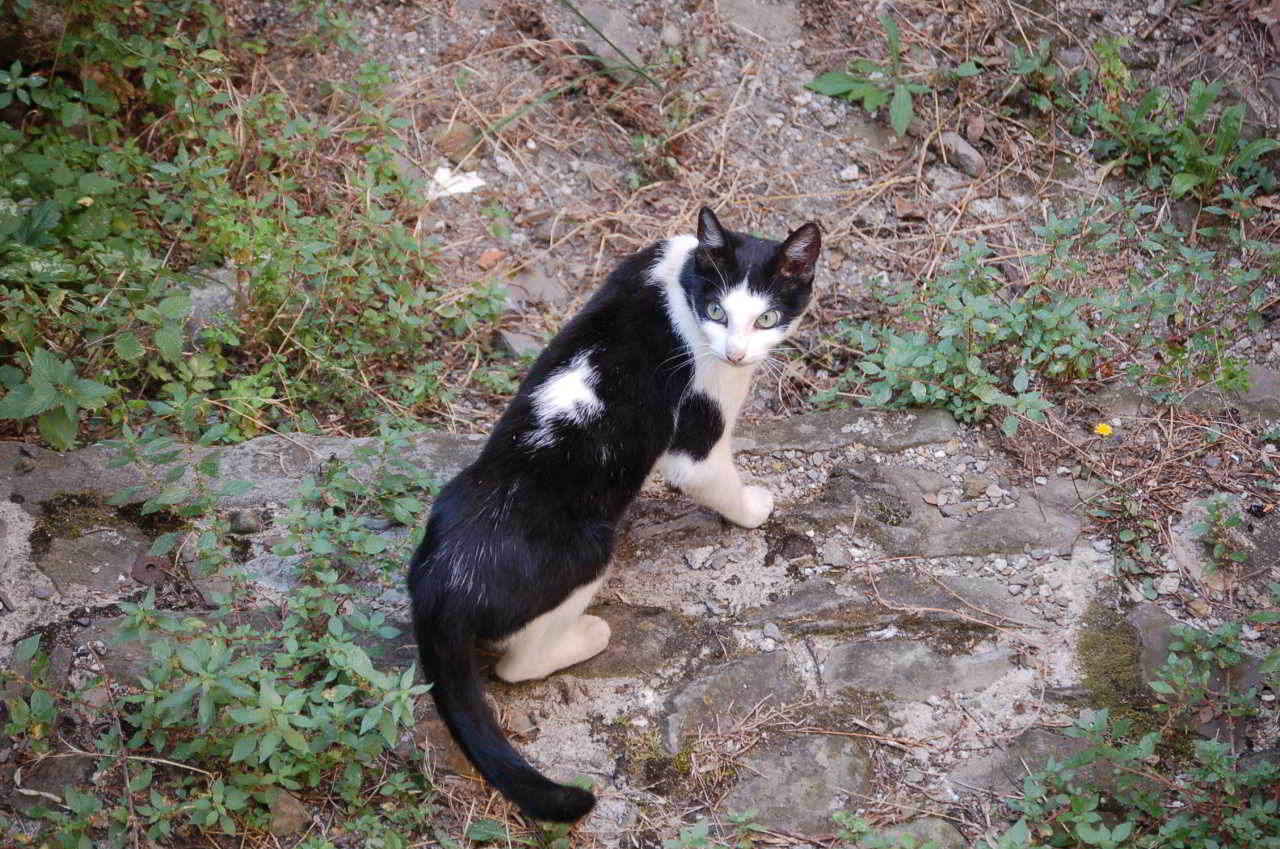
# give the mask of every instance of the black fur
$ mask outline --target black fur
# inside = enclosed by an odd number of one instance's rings
[[[691,392],[681,403],[678,419],[677,430],[668,450],[681,452],[690,456],[693,460],[698,461],[705,459],[723,434],[724,422],[719,405],[703,392]]]
[[[647,273],[663,253],[660,244],[628,257],[539,356],[475,462],[442,488],[433,505],[423,540],[412,558],[408,583],[423,671],[440,713],[467,756],[489,782],[533,819],[573,821],[588,813],[595,801],[589,792],[551,782],[525,761],[504,737],[486,701],[473,650],[475,641],[502,639],[563,602],[570,593],[600,576],[612,555],[616,525],[659,457],[675,443],[695,457],[704,457],[725,427],[717,404],[705,394],[686,395],[694,373],[689,349],[670,324],[663,290]],[[716,228],[721,244],[702,243],[679,277],[686,299],[699,315],[706,298],[726,281],[735,285],[748,267],[764,289],[782,261],[779,244],[722,230],[708,209],[699,224]],[[533,393],[555,372],[587,350],[599,378],[593,388],[604,412],[584,424],[559,419],[542,444],[532,445],[529,436],[538,429]],[[770,290],[790,321],[804,308],[812,275],[806,280],[778,278]],[[788,239],[809,231],[816,246],[817,226],[807,224]]]

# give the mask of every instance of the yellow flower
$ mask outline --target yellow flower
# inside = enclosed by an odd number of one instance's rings
[[[1095,425],[1094,430],[1095,433],[1102,436],[1111,436],[1113,432],[1113,428],[1110,424],[1103,422]]]

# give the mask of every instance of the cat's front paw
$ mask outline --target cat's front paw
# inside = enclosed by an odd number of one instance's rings
[[[772,494],[767,488],[759,486],[744,486],[742,496],[742,507],[739,515],[726,517],[744,528],[756,528],[763,524],[771,514],[774,506],[774,499]]]

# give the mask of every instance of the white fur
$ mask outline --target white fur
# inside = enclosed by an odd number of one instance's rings
[[[698,243],[695,236],[678,236],[667,241],[662,254],[649,273],[653,282],[663,287],[667,311],[673,326],[692,352],[694,369],[692,390],[703,392],[718,403],[724,423],[724,432],[707,457],[700,462],[681,452],[669,453],[660,460],[664,476],[697,502],[724,515],[729,520],[745,527],[756,527],[763,523],[772,511],[773,499],[768,490],[758,486],[744,486],[733,463],[730,448],[731,434],[748,391],[755,367],[768,353],[767,347],[754,359],[750,352],[762,349],[748,344],[748,354],[740,365],[733,364],[726,358],[724,345],[735,320],[740,327],[752,310],[747,326],[751,327],[765,306],[764,300],[746,289],[746,281],[733,289],[725,299],[725,308],[730,328],[711,322],[701,322],[689,306],[679,280],[680,273]],[[719,329],[723,338],[718,342],[709,338],[709,324]],[[771,333],[778,340],[779,327],[767,331],[753,330],[752,334]]]
[[[599,617],[582,613],[607,577],[607,573],[572,591],[560,605],[534,619],[504,641],[505,654],[494,669],[499,678],[511,682],[542,678],[556,671],[586,660],[604,650],[612,633],[607,622]]]
[[[589,361],[589,352],[584,351],[576,355],[569,364],[554,372],[532,394],[533,411],[539,427],[526,437],[526,442],[533,447],[549,446],[554,440],[552,425],[559,418],[581,425],[603,412],[603,404],[595,393],[594,388],[599,376]]]
[[[755,327],[756,320],[771,308],[770,302],[759,294],[751,291],[745,279],[723,295],[720,302],[726,313],[724,324],[710,321],[701,321],[701,329],[713,352],[719,357],[733,364],[743,366],[759,363],[768,357],[771,349],[786,338],[788,328],[781,324],[764,330]]]

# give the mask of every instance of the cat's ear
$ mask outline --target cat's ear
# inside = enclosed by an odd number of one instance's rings
[[[815,222],[809,222],[796,229],[788,236],[779,249],[778,276],[807,280],[813,277],[821,246],[820,230]]]
[[[724,229],[715,215],[710,208],[704,207],[699,211],[697,236],[700,252],[712,257],[718,257],[724,253],[728,246],[728,239]]]

